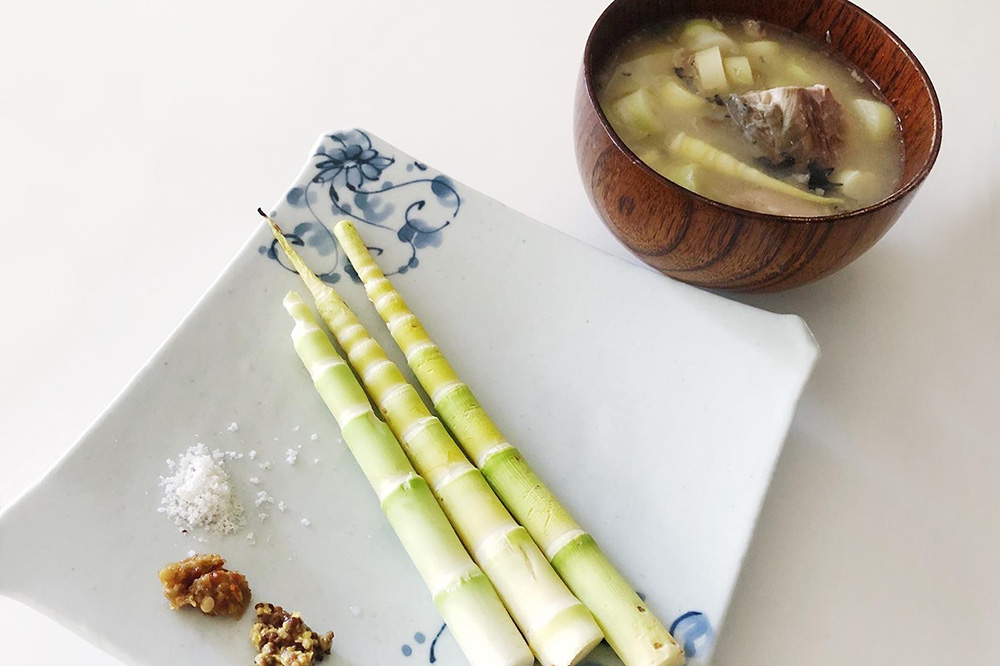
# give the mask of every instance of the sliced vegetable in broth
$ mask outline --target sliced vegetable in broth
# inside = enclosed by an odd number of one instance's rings
[[[904,151],[897,116],[869,79],[823,45],[770,24],[734,17],[696,17],[645,31],[623,42],[598,78],[600,106],[617,134],[640,159],[663,176],[708,198],[746,209],[782,215],[823,216],[863,208],[889,196],[899,184]]]

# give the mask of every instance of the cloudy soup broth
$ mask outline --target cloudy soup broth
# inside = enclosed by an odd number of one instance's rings
[[[617,134],[641,160],[669,180],[711,199],[745,209],[788,216],[818,216],[836,214],[868,206],[889,196],[899,184],[904,149],[898,119],[869,78],[821,44],[767,23],[733,17],[702,17],[686,19],[634,35],[621,45],[597,79],[600,106]]]

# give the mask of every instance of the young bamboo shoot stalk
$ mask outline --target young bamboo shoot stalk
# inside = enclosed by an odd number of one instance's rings
[[[803,190],[783,181],[774,178],[755,168],[745,164],[729,154],[681,131],[668,146],[669,152],[714,171],[765,188],[810,202],[830,205],[844,203],[843,199],[832,197],[825,197]]]
[[[627,666],[677,666],[683,662],[683,652],[660,621],[646,608],[645,604],[599,548],[593,538],[582,529],[528,465],[520,454],[504,437],[467,386],[458,377],[440,350],[376,263],[352,224],[344,220],[333,229],[336,236],[366,288],[367,293],[444,422],[517,521],[525,527],[574,594],[590,609],[611,646]]]
[[[284,298],[284,305],[295,321],[292,337],[296,351],[312,377],[316,389],[340,425],[344,439],[379,498],[384,513],[432,593],[434,602],[472,666],[531,666],[534,658],[488,579],[469,556],[423,478],[417,475],[390,429],[374,413],[364,391],[347,364],[338,354],[308,307],[297,293],[291,292]]]
[[[494,493],[478,469],[471,465],[440,421],[432,415],[417,392],[332,287],[322,282],[309,268],[270,218],[273,234],[313,295],[320,315],[346,353],[347,358],[419,474],[424,477],[471,555],[488,577],[543,666],[571,666],[588,654],[604,637],[587,608],[573,596],[523,527],[517,524]]]

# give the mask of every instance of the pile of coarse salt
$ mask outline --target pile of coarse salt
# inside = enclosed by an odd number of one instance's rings
[[[174,473],[160,479],[160,485],[165,491],[158,511],[165,514],[182,528],[203,528],[214,534],[232,534],[247,526],[244,509],[233,492],[224,463],[227,454],[218,450],[210,451],[204,444],[198,443],[180,455],[176,461],[168,459],[167,466]],[[233,458],[237,454],[228,454]]]

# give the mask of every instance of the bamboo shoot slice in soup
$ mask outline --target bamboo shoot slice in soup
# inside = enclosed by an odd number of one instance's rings
[[[824,216],[863,208],[888,197],[899,185],[904,150],[898,117],[871,81],[825,45],[765,22],[734,17],[693,17],[642,31],[620,44],[598,77],[598,101],[613,129],[637,156],[666,178],[705,197],[745,209],[787,216]]]

